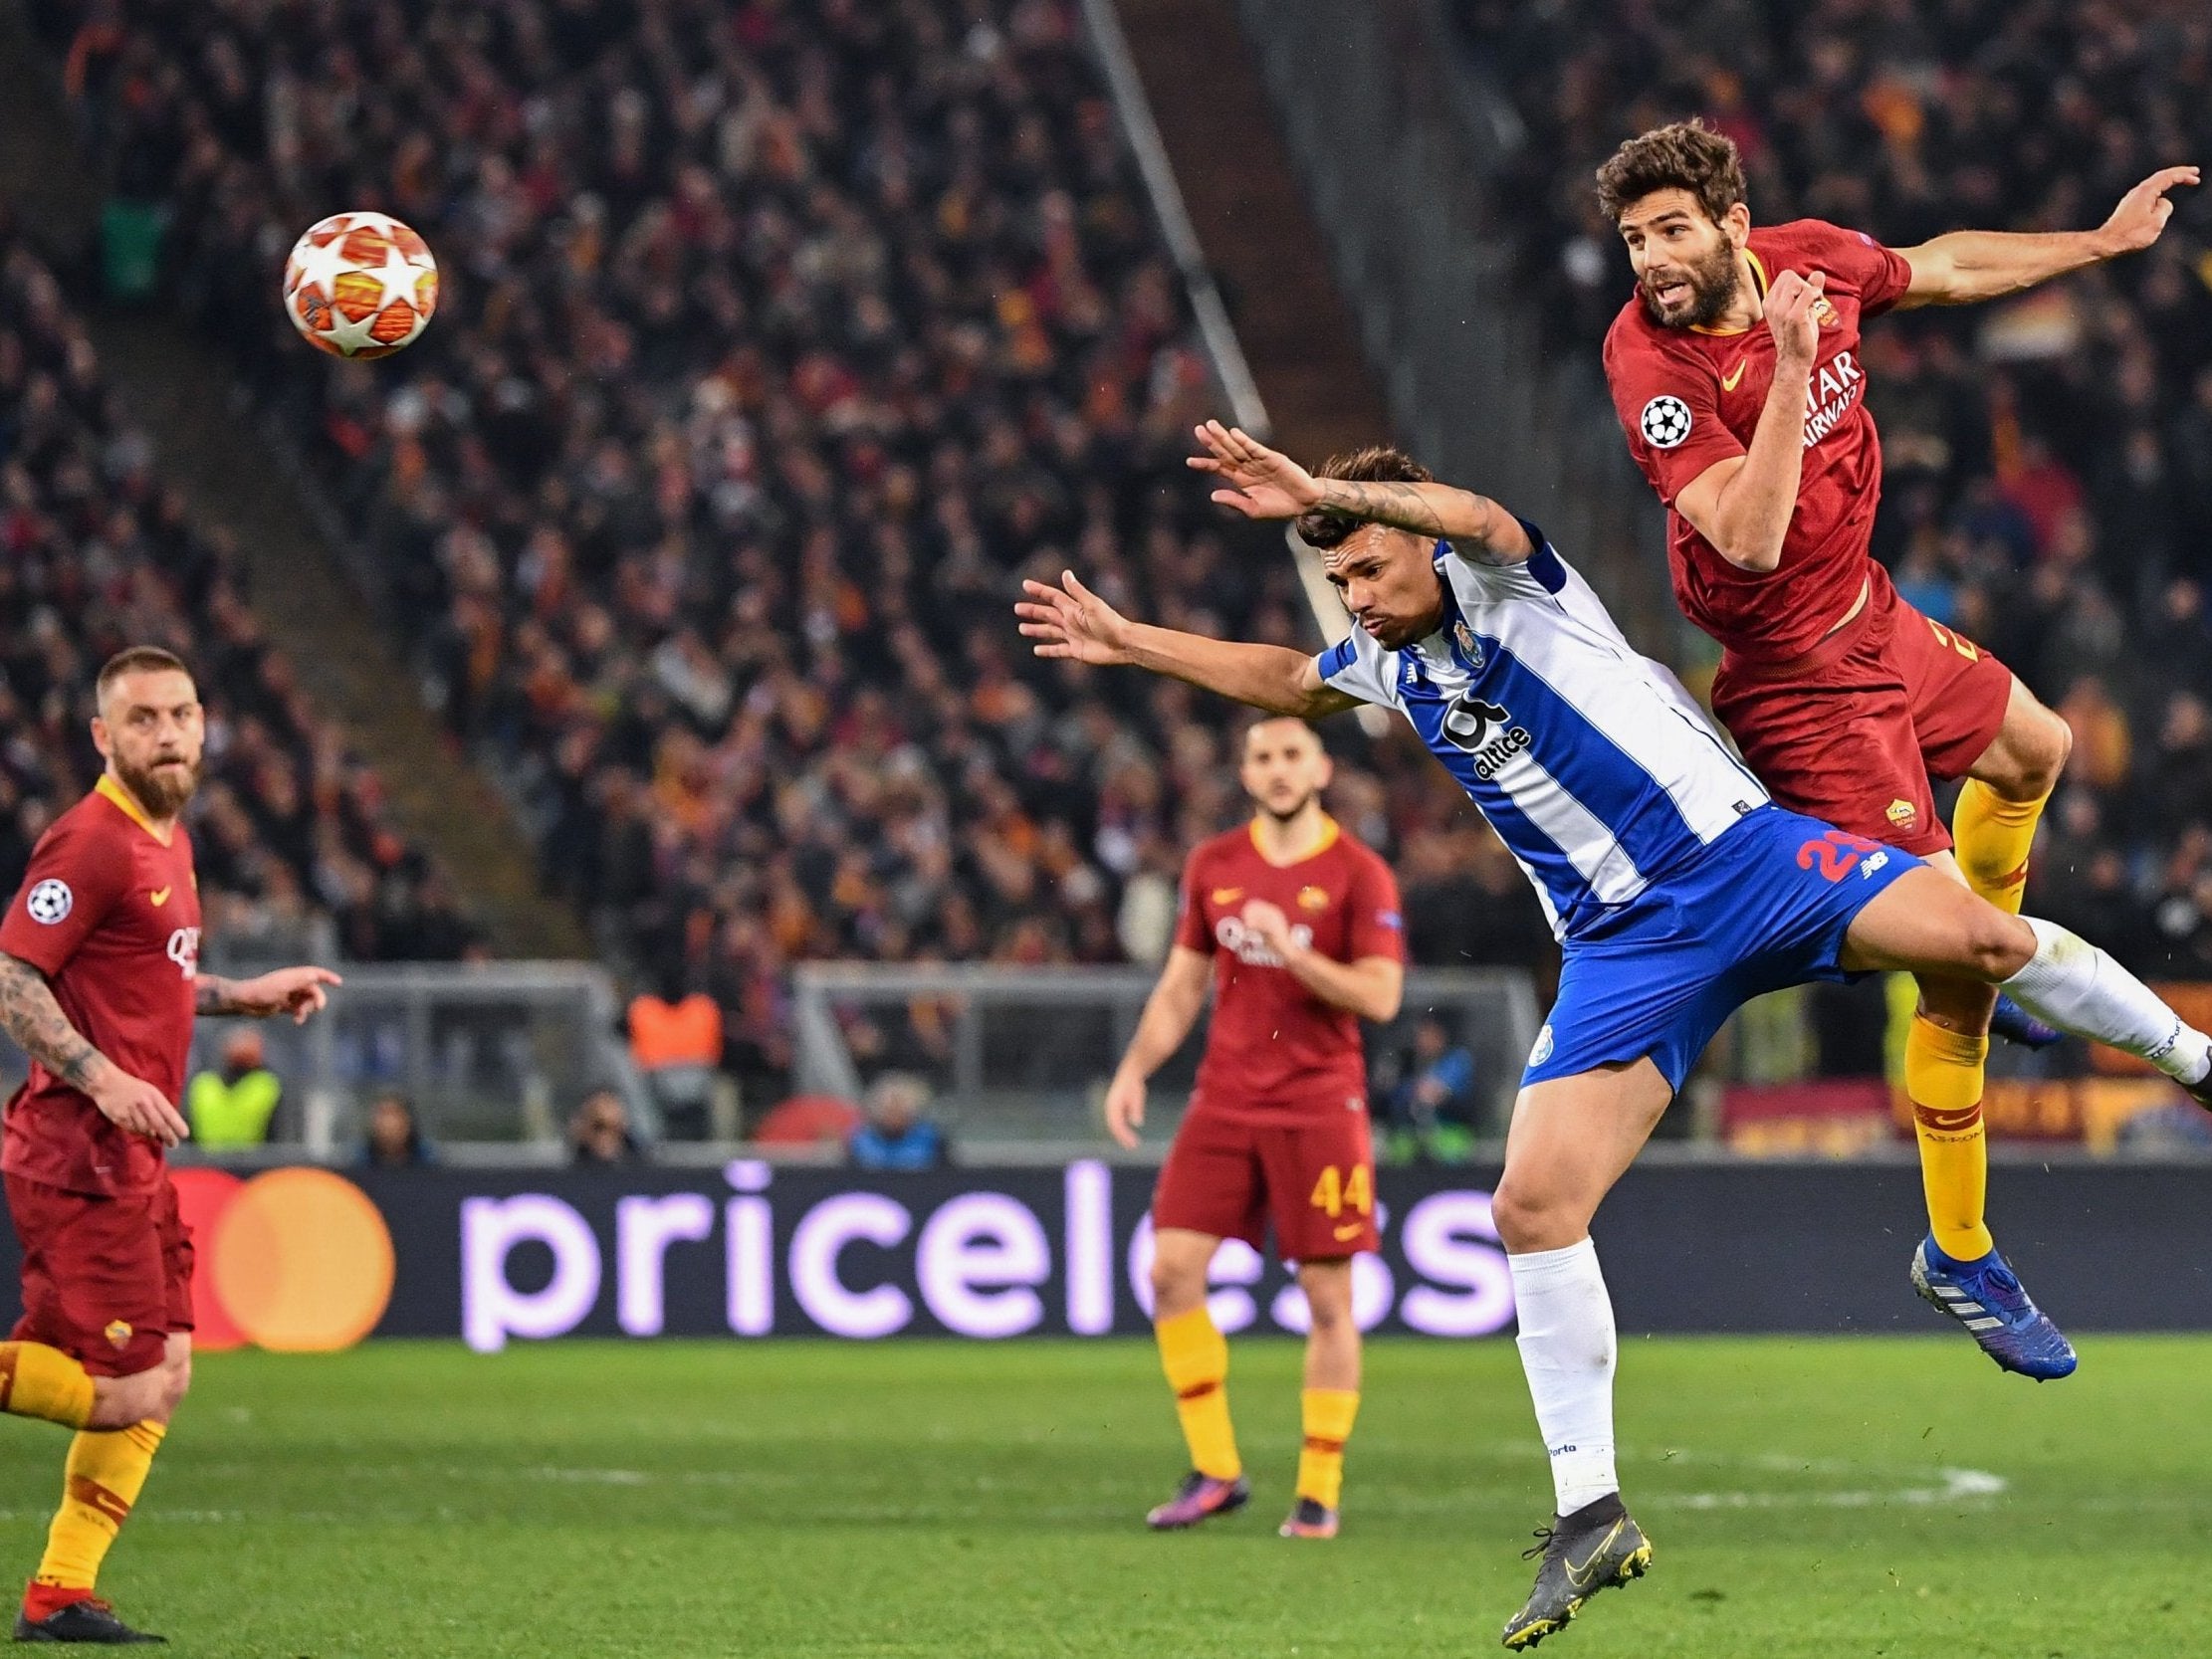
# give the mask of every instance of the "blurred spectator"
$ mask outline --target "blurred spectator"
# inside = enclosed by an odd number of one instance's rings
[[[575,1165],[624,1163],[641,1158],[643,1150],[631,1131],[628,1111],[619,1094],[610,1089],[599,1089],[586,1096],[571,1119],[567,1130]]]
[[[705,1140],[715,1133],[716,1100],[724,1042],[724,1020],[715,999],[673,977],[657,991],[642,992],[628,1004],[627,1023],[630,1054],[649,1091],[664,1135],[671,1139]],[[723,1138],[734,1132],[735,1124],[723,1126]]]
[[[1480,1104],[1476,1093],[1477,1071],[1473,1054],[1438,1017],[1423,1016],[1398,1066],[1402,1077],[1387,1099],[1382,1152],[1386,1162],[1404,1163],[1418,1158],[1450,1163],[1464,1162],[1471,1154]]]
[[[908,1073],[886,1073],[869,1088],[864,1102],[865,1120],[847,1142],[848,1159],[854,1167],[871,1170],[922,1170],[940,1168],[950,1161],[950,1149],[942,1130],[923,1114],[929,1098],[928,1085]]]
[[[223,1040],[219,1067],[197,1073],[187,1084],[186,1099],[192,1144],[211,1152],[257,1147],[269,1141],[272,1122],[282,1100],[282,1082],[265,1064],[263,1037],[249,1025],[232,1029]]]
[[[437,1161],[435,1148],[421,1131],[411,1101],[403,1093],[388,1091],[378,1094],[370,1103],[363,1141],[356,1161],[363,1167],[390,1168],[427,1166]]]

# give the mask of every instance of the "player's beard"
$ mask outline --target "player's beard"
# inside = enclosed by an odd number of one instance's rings
[[[1303,794],[1288,809],[1278,810],[1263,799],[1259,801],[1259,809],[1280,828],[1286,827],[1296,820],[1317,798],[1317,791],[1309,791]]]
[[[154,818],[169,818],[177,814],[193,795],[199,780],[200,764],[179,759],[167,763],[159,762],[143,769],[129,765],[117,755],[113,762],[119,780],[144,810]]]
[[[1640,289],[1649,314],[1659,325],[1678,328],[1709,327],[1726,312],[1735,296],[1740,277],[1735,249],[1724,237],[1711,255],[1680,267],[1692,290],[1692,305],[1680,317],[1668,318],[1660,310],[1649,287]]]

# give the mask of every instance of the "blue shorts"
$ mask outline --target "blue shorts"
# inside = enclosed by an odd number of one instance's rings
[[[1864,907],[1922,859],[1770,805],[1750,812],[1715,840],[1695,863],[1670,875],[1566,943],[1557,1000],[1531,1054],[1523,1086],[1650,1056],[1675,1091],[1727,1016],[1753,997],[1798,983],[1848,980],[1839,962],[1848,928]]]

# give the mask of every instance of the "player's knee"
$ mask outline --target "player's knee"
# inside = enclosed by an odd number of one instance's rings
[[[2037,704],[2031,716],[2006,734],[2005,753],[2010,775],[2003,780],[2004,792],[2029,801],[2047,795],[2055,789],[2072,750],[2073,730],[2058,714]]]
[[[2001,983],[2019,973],[2034,956],[2037,946],[2036,935],[2025,922],[1985,904],[1976,905],[1962,941],[1968,964],[1977,977],[1991,984]],[[1987,1010],[1977,997],[1977,1004],[1985,1018]]]
[[[170,1420],[189,1390],[192,1373],[191,1357],[187,1354],[166,1361],[161,1369],[161,1385],[160,1396],[156,1409],[150,1413],[156,1420],[165,1423]]]
[[[1559,1195],[1531,1182],[1517,1179],[1508,1171],[1492,1196],[1492,1218],[1500,1240],[1509,1253],[1528,1253],[1574,1242],[1579,1233]]]
[[[106,1431],[123,1428],[151,1417],[166,1421],[167,1365],[157,1364],[147,1369],[118,1377],[95,1377],[94,1405],[84,1424],[87,1429]]]
[[[1155,1257],[1150,1268],[1149,1277],[1157,1316],[1164,1318],[1185,1312],[1203,1301],[1205,1293],[1204,1269],[1164,1254]]]

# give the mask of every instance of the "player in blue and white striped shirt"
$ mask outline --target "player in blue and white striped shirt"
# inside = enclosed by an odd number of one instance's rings
[[[1614,1315],[1587,1228],[1600,1200],[1633,1160],[1708,1039],[1744,1000],[1787,985],[1875,970],[1928,971],[2001,984],[2040,1019],[2143,1057],[2212,1105],[2212,1047],[2112,958],[2057,927],[2007,915],[1920,859],[1774,806],[1670,673],[1633,651],[1590,588],[1530,524],[1478,495],[1440,485],[1399,452],[1378,449],[1326,465],[1320,479],[1241,433],[1208,422],[1192,465],[1221,480],[1214,499],[1257,519],[1297,519],[1354,619],[1353,634],[1315,659],[1281,647],[1223,642],[1131,622],[1065,572],[1059,586],[1030,581],[1017,611],[1039,657],[1146,667],[1274,713],[1316,718],[1367,702],[1401,712],[1485,815],[1533,882],[1564,948],[1559,994],[1526,1068],[1492,1210],[1513,1271],[1524,1366],[1553,1466],[1557,1510],[1533,1595],[1503,1632],[1507,1647],[1527,1647],[1564,1623],[1594,1589],[1642,1574],[1651,1549],[1621,1503],[1613,1463]],[[2059,1376],[2073,1369],[2073,1351],[2006,1271],[1965,1290],[1919,1271],[1914,1282],[2014,1369]]]

